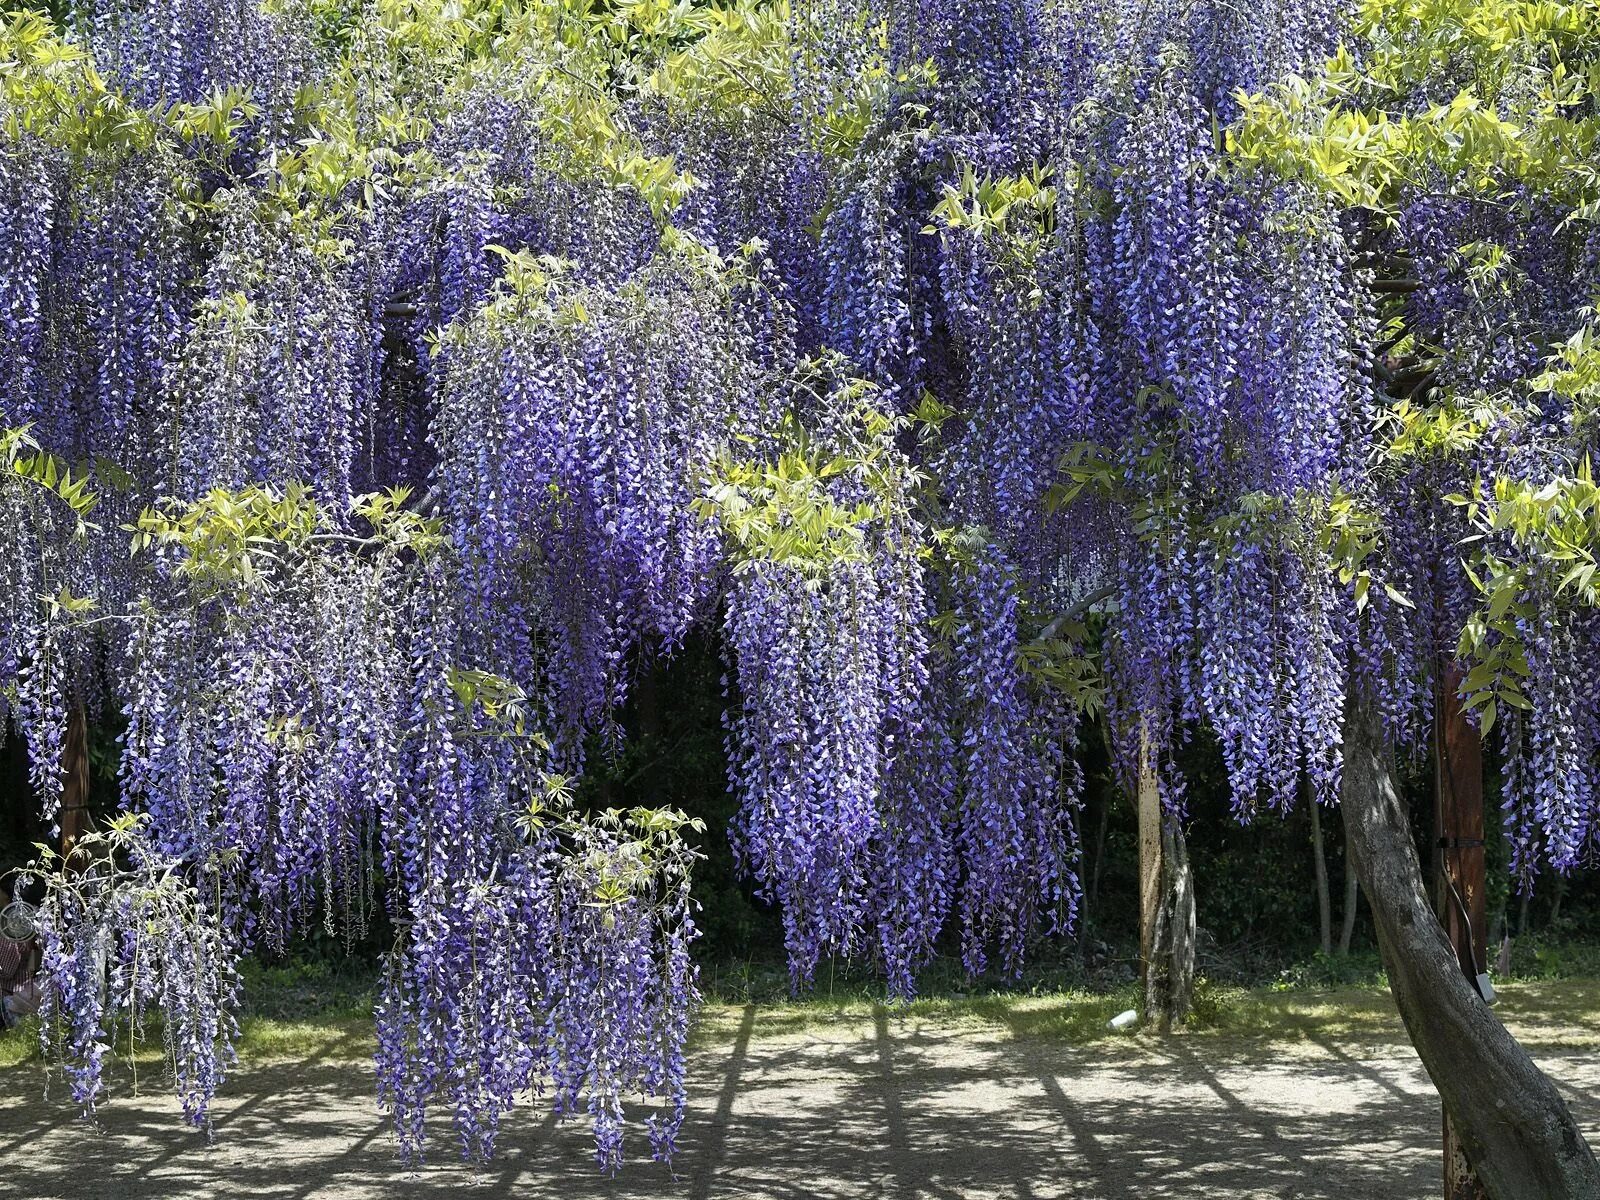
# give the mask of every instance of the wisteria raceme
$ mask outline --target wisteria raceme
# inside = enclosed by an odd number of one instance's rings
[[[1254,362],[1247,324],[1250,319],[1231,247],[1239,235],[1240,208],[1212,175],[1203,115],[1193,101],[1181,95],[1152,103],[1144,120],[1135,123],[1118,146],[1118,156],[1128,167],[1117,179],[1115,278],[1122,282],[1117,295],[1122,327],[1132,336],[1134,383],[1169,390],[1187,442],[1185,451],[1202,471],[1223,472],[1229,416],[1244,389],[1241,374]]]
[[[117,1039],[141,1036],[152,1009],[160,1011],[163,1040],[186,1119],[209,1129],[208,1106],[233,1059],[238,1030],[234,1015],[239,999],[239,939],[219,901],[236,896],[236,864],[222,858],[189,861],[160,854],[144,840],[144,822],[131,816],[118,819],[107,832],[88,835],[74,848],[70,871],[46,859],[46,894],[39,921],[40,939],[50,980],[41,1035],[61,1059],[74,1101],[91,1112],[103,1091],[103,1077]]]
[[[1460,640],[1449,650],[1481,665],[1461,682],[1466,706],[1486,733],[1493,732],[1506,765],[1507,785],[1504,821],[1512,852],[1512,869],[1525,891],[1543,863],[1565,872],[1592,857],[1600,832],[1592,793],[1600,722],[1585,701],[1580,669],[1598,632],[1592,607],[1567,598],[1574,575],[1564,559],[1549,554],[1548,527],[1538,520],[1524,526],[1481,517],[1471,524],[1487,547]],[[1490,511],[1536,498],[1558,515],[1567,498],[1578,495],[1586,508],[1592,487],[1585,470],[1572,479],[1538,484],[1503,475],[1486,501]],[[1511,681],[1486,685],[1478,677],[1495,667]]]
[[[875,954],[892,995],[913,996],[917,969],[935,953],[939,937],[952,914],[960,865],[951,814],[958,811],[958,761],[949,685],[936,677],[929,636],[917,610],[932,608],[924,567],[901,543],[902,552],[880,559],[877,583],[880,640],[887,643],[877,651],[884,670],[879,683],[885,697],[882,756],[885,778],[878,797],[879,838],[873,849],[870,910]]]
[[[160,442],[172,447],[170,479],[158,482],[168,494],[192,495],[198,481],[234,487],[257,481],[304,482],[334,496],[348,495],[358,428],[352,401],[359,351],[368,341],[349,281],[346,251],[313,212],[286,219],[257,208],[257,198],[248,192],[218,195],[225,249],[208,264],[206,291],[181,359],[174,363],[157,429]]]
[[[77,622],[91,586],[88,571],[93,496],[84,490],[84,477],[38,447],[25,428],[0,428],[0,537],[9,551],[0,562],[0,739],[15,729],[27,747],[29,776],[43,817],[53,828],[63,787],[63,756],[69,704],[83,699],[90,645]]]
[[[1090,333],[1079,321],[1079,297],[1069,293],[1029,303],[1029,292],[1060,284],[1061,261],[1045,261],[1025,266],[992,261],[994,252],[971,236],[947,235],[941,270],[949,330],[960,346],[966,370],[959,398],[960,433],[940,471],[950,479],[950,503],[968,524],[984,526],[1029,562],[1020,565],[1042,587],[1062,549],[1050,539],[1045,503],[1058,478],[1058,460],[1074,443],[1092,435],[1085,367]],[[1042,255],[1065,257],[1070,249],[1049,247]]]
[[[913,233],[895,194],[901,185],[897,177],[907,162],[916,162],[916,151],[907,135],[891,131],[881,137],[882,145],[867,151],[858,167],[860,182],[845,195],[822,230],[822,251],[827,273],[823,285],[823,320],[832,348],[844,354],[868,378],[883,385],[910,388],[920,375],[921,353],[914,287],[915,271],[908,242]]]
[[[687,855],[677,831],[687,819],[659,811],[590,819],[572,810],[571,797],[542,783],[549,745],[526,725],[530,706],[508,682],[456,668],[460,629],[436,524],[401,507],[402,494],[364,499],[350,512],[369,532],[346,533],[303,492],[252,489],[145,514],[138,529],[162,560],[129,647],[138,684],[130,703],[123,785],[144,816],[140,850],[167,864],[235,863],[205,915],[234,953],[258,944],[279,946],[312,923],[360,922],[372,911],[374,854],[389,874],[389,906],[402,928],[380,1014],[380,1089],[409,1157],[421,1156],[427,1108],[448,1105],[465,1153],[488,1157],[502,1113],[548,1076],[559,1113],[589,1113],[603,1166],[614,1170],[622,1155],[622,1095],[644,1090],[670,1102],[649,1128],[657,1154],[668,1156],[682,1109],[682,1050],[695,997]],[[196,1067],[179,1078],[197,1120],[221,1076],[199,1047],[224,1047],[230,987],[159,998],[171,1030],[193,1043]],[[99,1088],[105,1027],[139,996],[105,1006],[62,993],[79,1098],[87,1104]],[[92,948],[89,925],[74,917],[50,951],[63,970]],[[235,592],[246,574],[254,578],[249,603]]]
[[[732,773],[743,799],[737,842],[744,860],[764,891],[781,904],[791,969],[798,983],[809,983],[820,956],[855,952],[865,914],[869,846],[880,836],[878,801],[883,784],[882,748],[885,690],[867,631],[876,612],[876,583],[865,563],[840,562],[819,579],[789,564],[756,561],[738,575],[728,602],[726,628],[739,704],[729,728]]]
[[[371,735],[371,723],[393,723],[404,678],[390,606],[398,581],[392,553],[365,562],[357,556],[318,554],[311,539],[341,536],[315,527],[315,510],[297,493],[278,501],[259,491],[245,494],[238,508],[218,492],[190,511],[224,522],[232,512],[267,514],[248,535],[280,543],[280,562],[266,561],[266,569],[280,574],[269,594],[243,606],[234,587],[196,585],[192,559],[178,553],[146,595],[129,644],[131,691],[123,767],[124,793],[154,820],[149,835],[161,853],[202,861],[236,848],[251,851],[252,886],[263,901],[260,936],[275,946],[343,892],[365,893],[361,813],[395,789],[393,761]],[[142,525],[174,537],[172,526],[150,517]],[[351,694],[364,696],[359,711],[343,703]],[[309,663],[319,663],[318,675],[308,678]],[[231,553],[251,553],[235,541]]]
[[[499,849],[490,873],[465,884],[440,872],[417,899],[405,944],[393,963],[378,1014],[380,1097],[394,1112],[404,1156],[421,1157],[426,1105],[447,1098],[465,1153],[485,1159],[491,1155],[501,1118],[519,1098],[549,1086],[558,1114],[586,1113],[595,1127],[599,1165],[612,1172],[623,1162],[623,1095],[639,1092],[667,1099],[668,1108],[648,1121],[655,1156],[669,1158],[683,1109],[683,1049],[697,993],[688,944],[694,935],[681,863],[662,854],[661,834],[636,822],[569,826],[577,848],[558,847],[554,819],[542,829],[531,825],[528,843]]]
[[[1367,327],[1366,304],[1348,281],[1350,253],[1330,205],[1302,190],[1234,177],[1214,144],[1208,118],[1186,79],[1184,56],[1176,51],[1151,65],[1150,100],[1138,116],[1107,118],[1097,135],[1110,165],[1111,215],[1082,225],[1083,280],[1082,357],[1084,448],[1071,452],[1092,495],[1115,495],[1128,516],[1099,526],[1122,541],[1105,546],[1118,594],[1108,677],[1125,742],[1117,756],[1131,769],[1137,730],[1153,738],[1158,755],[1184,724],[1204,720],[1221,736],[1239,810],[1248,812],[1269,795],[1286,805],[1303,762],[1326,794],[1336,781],[1343,665],[1335,640],[1345,599],[1320,583],[1328,568],[1314,547],[1266,547],[1243,531],[1263,505],[1320,505],[1360,475],[1370,388],[1352,344],[1352,333]]]
[[[931,602],[919,550],[925,537],[907,491],[918,476],[894,441],[903,424],[863,406],[885,394],[858,381],[829,380],[829,362],[802,367],[807,453],[779,449],[777,461],[737,466],[705,502],[731,542],[734,565],[725,602],[730,780],[741,802],[734,845],[763,892],[781,903],[793,981],[804,987],[825,954],[872,953],[898,995],[912,994],[915,969],[930,955],[953,904],[958,871],[955,834],[956,779],[950,710],[935,679],[925,623]]]
[[[917,16],[913,52],[928,55],[938,81],[931,98],[933,114],[940,124],[964,132],[979,130],[1027,143],[1040,113],[1033,107],[1040,99],[1035,68],[1039,48],[1037,22],[1041,5],[1025,0],[997,0],[974,9],[960,4],[925,0],[914,6]]]
[[[1436,698],[1432,675],[1454,635],[1468,619],[1477,597],[1458,556],[1449,549],[1471,532],[1461,511],[1440,510],[1430,499],[1467,485],[1453,465],[1430,460],[1412,463],[1379,494],[1386,533],[1382,573],[1401,603],[1385,592],[1373,593],[1365,614],[1348,617],[1350,628],[1344,639],[1352,649],[1352,674],[1369,687],[1382,680],[1388,684],[1375,700],[1390,736],[1400,745],[1413,748],[1427,746]]]
[[[1254,92],[1290,73],[1308,74],[1339,46],[1349,10],[1346,0],[1294,0],[1281,6],[1238,7],[1215,3],[1187,6],[1187,47],[1194,75],[1197,99],[1224,121],[1235,116],[1237,94]],[[1158,22],[1147,18],[1146,28],[1154,28]]]
[[[1221,743],[1236,806],[1249,813],[1259,804],[1283,811],[1293,806],[1302,769],[1310,780],[1318,802],[1335,798],[1339,774],[1344,698],[1329,571],[1316,549],[1286,543],[1275,534],[1294,525],[1269,503],[1220,528],[1219,544],[1208,551],[1214,573],[1200,585],[1198,618],[1205,658],[1196,675],[1203,707]],[[1280,715],[1264,721],[1253,715],[1263,707]]]
[[[1530,876],[1536,856],[1545,857],[1560,870],[1576,865],[1595,837],[1593,805],[1597,724],[1593,712],[1582,703],[1582,684],[1575,676],[1574,665],[1582,661],[1582,645],[1591,644],[1593,618],[1576,618],[1554,613],[1534,616],[1525,634],[1533,677],[1540,681],[1539,700],[1504,742],[1528,780],[1527,791],[1506,818],[1518,856],[1512,868]]]
[[[307,53],[294,37],[296,18],[304,19],[300,4],[267,5],[254,0],[134,0],[128,4],[114,0],[89,0],[73,5],[75,24],[99,66],[113,78],[132,103],[140,106],[203,102],[229,87],[247,88],[253,101],[279,122],[286,119],[307,65]]]
[[[62,164],[50,147],[38,139],[25,135],[0,143],[0,189],[4,189],[0,207],[0,262],[0,322],[9,348],[4,376],[0,378],[0,403],[8,421],[21,419],[30,414],[21,407],[45,384],[41,363],[50,315],[47,302],[52,253],[52,237]]]
[[[959,738],[962,796],[957,838],[962,858],[961,910],[964,922],[963,957],[970,972],[985,968],[985,943],[997,943],[1003,968],[1010,974],[1019,970],[1028,937],[1043,923],[1068,927],[1075,904],[1075,880],[1070,876],[1067,808],[1076,804],[1079,786],[1075,764],[1067,756],[1073,737],[1073,718],[1048,697],[1030,695],[1017,650],[1019,600],[1002,554],[984,547],[959,581],[953,687],[961,721]]]
[[[991,550],[980,567],[954,580],[958,619],[948,670],[934,671],[928,641],[894,634],[928,605],[913,548],[922,537],[902,514],[908,499],[893,451],[872,449],[871,429],[890,434],[897,424],[867,416],[868,438],[852,442],[849,423],[826,405],[817,414],[820,447],[848,450],[824,469],[792,456],[742,474],[736,487],[716,494],[716,507],[738,550],[724,623],[731,662],[730,766],[742,802],[737,845],[755,877],[782,902],[791,967],[803,985],[823,955],[875,948],[897,992],[910,993],[915,968],[931,949],[948,912],[960,912],[968,969],[982,971],[993,946],[1007,971],[1017,970],[1028,938],[1042,925],[1071,921],[1070,808],[1076,796],[1075,770],[1066,760],[1072,721],[1049,697],[1037,694],[1021,663],[1017,596],[1009,571]],[[821,529],[788,539],[789,514],[803,508],[822,512]],[[880,573],[865,569],[860,548],[881,540]],[[916,918],[907,912],[910,887],[918,897]]]
[[[194,264],[171,193],[186,171],[163,151],[105,154],[100,173],[75,176],[39,139],[23,135],[10,151],[19,170],[26,170],[45,191],[17,193],[7,207],[15,237],[12,285],[23,290],[13,302],[14,353],[0,402],[10,421],[32,423],[36,435],[57,453],[81,458],[104,457],[133,470],[148,458],[147,422],[160,399],[165,364],[174,356],[191,296],[189,280]]]
[[[441,459],[437,485],[442,511],[467,534],[462,554],[475,657],[543,696],[560,737],[575,751],[580,735],[603,725],[622,694],[624,656],[648,637],[672,648],[701,612],[720,562],[716,533],[691,507],[701,483],[743,416],[759,422],[772,390],[765,382],[787,353],[780,334],[774,345],[759,282],[689,241],[634,282],[616,291],[566,284],[560,263],[512,262],[514,280],[447,343],[435,440]]]
[[[1441,188],[1419,188],[1402,211],[1393,249],[1418,271],[1421,289],[1409,298],[1408,311],[1432,343],[1445,348],[1439,368],[1440,381],[1465,392],[1475,388],[1498,389],[1537,374],[1549,348],[1549,331],[1577,328],[1580,307],[1593,302],[1594,276],[1581,270],[1583,240],[1567,230],[1552,236],[1549,230],[1560,224],[1559,216],[1536,197],[1513,192],[1504,205],[1447,196]]]

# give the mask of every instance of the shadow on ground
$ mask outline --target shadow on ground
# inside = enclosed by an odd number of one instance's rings
[[[455,1163],[449,1143],[437,1144],[434,1165],[408,1175],[395,1164],[392,1140],[371,1099],[371,1071],[335,1039],[305,1062],[253,1066],[236,1074],[217,1103],[214,1146],[185,1128],[165,1095],[115,1096],[100,1109],[96,1131],[59,1099],[40,1100],[36,1066],[0,1073],[0,1161],[16,1194],[43,1200],[206,1200],[239,1197],[285,1200],[369,1200],[467,1193],[496,1197],[823,1200],[886,1198],[1076,1197],[1130,1200],[1163,1197],[1410,1200],[1437,1192],[1437,1104],[1413,1054],[1401,1041],[1341,1040],[1309,1030],[1290,1050],[1269,1041],[1220,1047],[1207,1039],[1182,1037],[1144,1044],[1133,1056],[1027,1036],[1027,1029],[973,1029],[879,1011],[780,1036],[758,1036],[758,1013],[743,1012],[730,1036],[697,1043],[691,1104],[674,1176],[656,1163],[635,1161],[614,1181],[596,1175],[582,1126],[557,1124],[537,1108],[508,1118],[496,1162],[481,1170]],[[1600,1066],[1591,1050],[1545,1046],[1541,1063],[1562,1084],[1591,1137],[1600,1125]]]

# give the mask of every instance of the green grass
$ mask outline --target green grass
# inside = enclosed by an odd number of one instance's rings
[[[1091,1047],[1103,1053],[1139,1057],[1161,1043],[1159,1038],[1139,1033],[1117,1033],[1107,1027],[1112,1016],[1136,1005],[1136,990],[1130,985],[1107,991],[1074,990],[1036,994],[992,994],[929,998],[891,1005],[867,997],[815,998],[757,1005],[707,1004],[696,1032],[697,1042],[706,1043],[736,1038],[750,1018],[752,1036],[771,1037],[868,1024],[881,1014],[895,1027],[931,1026],[971,1030],[979,1034]],[[1204,988],[1195,1018],[1175,1035],[1217,1054],[1259,1055],[1265,1046],[1281,1049],[1403,1044],[1407,1036],[1386,986],[1370,984],[1287,989],[1281,986]],[[1530,1049],[1600,1047],[1600,979],[1574,979],[1504,982],[1496,1012]]]
[[[743,964],[731,969],[706,968],[707,1001],[693,1035],[696,1045],[711,1046],[741,1036],[768,1038],[832,1029],[843,1033],[927,1027],[973,1031],[974,1035],[1049,1041],[1121,1057],[1149,1054],[1161,1042],[1145,1034],[1115,1033],[1106,1026],[1111,1017],[1137,1003],[1132,982],[1083,984],[1063,983],[1067,970],[1034,969],[1012,988],[997,980],[943,979],[922,998],[905,1003],[885,1003],[880,985],[865,974],[823,970],[811,996],[791,999],[782,967]],[[1406,1038],[1375,958],[1304,963],[1259,986],[1198,982],[1194,1018],[1177,1036],[1217,1054],[1260,1054],[1267,1043],[1280,1050],[1398,1044]],[[244,1062],[365,1059],[374,1052],[371,1013],[378,980],[370,967],[324,962],[276,966],[248,965],[239,1051]],[[1528,946],[1509,979],[1499,982],[1499,1015],[1530,1049],[1600,1047],[1600,950],[1590,947],[1542,947]],[[0,1070],[40,1061],[37,1026],[31,1023],[0,1036]],[[135,1051],[139,1072],[160,1071],[159,1027],[152,1024],[152,1036]]]
[[[371,1058],[375,1045],[370,1017],[328,1015],[309,1019],[291,1020],[245,1016],[240,1023],[239,1055],[243,1062],[296,1061],[319,1058],[343,1061]],[[29,1020],[0,1036],[0,1071],[42,1062],[38,1021]],[[159,1021],[151,1019],[145,1035],[135,1047],[134,1058],[140,1074],[161,1069],[163,1056]],[[116,1061],[123,1064],[129,1060],[126,1035],[118,1038]]]
[[[13,1068],[24,1063],[39,1061],[37,1029],[36,1022],[28,1021],[15,1028],[0,1034],[0,1070]]]

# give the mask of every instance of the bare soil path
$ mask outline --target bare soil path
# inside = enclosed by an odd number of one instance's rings
[[[37,1065],[0,1071],[0,1159],[9,1194],[36,1200],[363,1200],[462,1197],[856,1200],[1206,1197],[1210,1200],[1398,1200],[1437,1195],[1438,1117],[1434,1096],[1396,1021],[1352,1029],[1307,1020],[1285,1035],[1107,1039],[1075,1044],[1050,1035],[1048,1019],[977,1020],[870,1010],[784,1025],[753,1008],[726,1010],[695,1045],[692,1100],[674,1176],[656,1163],[635,1161],[614,1181],[596,1175],[582,1126],[554,1124],[541,1109],[512,1114],[495,1164],[479,1171],[455,1162],[453,1147],[440,1141],[431,1166],[407,1176],[394,1162],[392,1140],[373,1103],[370,1070],[336,1034],[304,1061],[253,1064],[237,1071],[217,1104],[214,1146],[183,1126],[169,1097],[116,1095],[100,1109],[98,1134],[59,1099],[41,1100]],[[1533,1020],[1517,1030],[1564,1090],[1591,1139],[1600,1137],[1600,1062],[1592,1029]]]

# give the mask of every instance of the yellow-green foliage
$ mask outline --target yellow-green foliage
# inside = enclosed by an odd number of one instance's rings
[[[1354,206],[1389,209],[1401,189],[1440,180],[1455,191],[1493,196],[1512,183],[1523,183],[1578,213],[1593,214],[1600,187],[1593,154],[1600,118],[1595,101],[1600,92],[1600,5],[1592,0],[1563,4],[1537,0],[1365,0],[1351,34],[1360,51],[1342,48],[1317,79],[1292,79],[1243,101],[1244,119],[1227,136],[1228,149],[1245,161],[1261,162],[1286,175],[1311,180]]]

